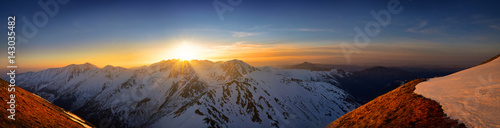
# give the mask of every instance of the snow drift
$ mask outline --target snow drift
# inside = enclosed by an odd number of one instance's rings
[[[452,119],[457,119],[461,122],[465,123],[468,127],[500,127],[500,57],[490,62],[446,76],[431,79],[426,82],[421,83],[416,86],[416,90],[414,92],[436,101],[441,105],[445,113]]]

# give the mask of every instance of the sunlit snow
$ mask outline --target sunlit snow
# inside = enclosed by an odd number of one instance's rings
[[[430,79],[429,81],[418,84],[416,87],[415,93],[419,94],[436,101],[440,104],[447,115],[453,119],[457,119],[461,122],[465,123],[468,127],[500,127],[500,59],[498,58],[488,63],[461,71],[447,76]]]

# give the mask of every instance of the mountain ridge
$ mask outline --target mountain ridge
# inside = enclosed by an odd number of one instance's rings
[[[144,127],[153,126],[162,127],[167,126],[186,127],[190,126],[203,127],[234,127],[238,126],[271,127],[299,127],[314,126],[321,127],[325,126],[332,120],[355,108],[359,105],[350,95],[339,88],[338,78],[345,77],[345,73],[338,72],[338,70],[324,71],[320,72],[303,70],[287,70],[268,67],[253,67],[240,60],[232,60],[224,62],[215,62],[199,60],[190,61],[174,60],[165,60],[146,66],[128,69],[108,66],[99,68],[89,63],[49,69],[38,72],[19,74],[22,87],[43,97],[57,105],[76,113],[94,124],[100,124],[105,117],[118,127]],[[178,123],[188,119],[196,123]]]
[[[287,69],[301,69],[315,71],[326,71],[334,69],[340,72],[344,72],[348,77],[339,78],[338,81],[342,83],[340,87],[344,90],[353,95],[356,100],[360,103],[365,103],[396,88],[409,81],[420,78],[429,78],[442,76],[447,75],[463,69],[457,68],[440,68],[406,67],[387,67],[383,66],[363,67],[335,65],[322,64],[318,64],[307,62],[302,62],[304,63],[294,65],[286,66],[281,67]],[[350,71],[342,70],[342,68],[352,69]],[[352,71],[355,67],[358,71]]]

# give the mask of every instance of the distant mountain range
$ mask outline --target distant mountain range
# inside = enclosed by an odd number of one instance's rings
[[[395,68],[403,70],[414,73],[425,75],[445,75],[451,73],[449,72],[454,72],[466,69],[465,67],[452,67],[430,66],[400,66],[396,67],[380,66],[367,66],[351,65],[329,64],[325,64],[306,62],[305,62],[298,64],[286,65],[282,65],[276,66],[276,67],[284,69],[304,69],[314,71],[327,71],[333,69],[341,69],[350,72],[356,72],[364,70],[369,68],[378,67]]]
[[[223,62],[200,61],[166,60],[147,66],[129,69],[110,66],[99,68],[89,63],[49,69],[37,72],[30,72],[18,75],[19,86],[36,94],[55,104],[73,112],[94,124],[102,124],[103,119],[112,121],[112,126],[121,127],[322,127],[360,105],[351,95],[340,88],[341,84],[338,80],[344,77],[348,77],[349,73],[340,70],[320,71],[278,69],[270,67],[253,67],[239,60],[234,60]]]
[[[354,96],[357,101],[364,104],[378,96],[386,93],[411,80],[421,78],[429,78],[442,76],[450,74],[464,69],[460,68],[440,68],[432,67],[434,68],[412,67],[385,67],[381,66],[369,67],[341,65],[316,64],[305,62],[300,64],[281,67],[287,69],[304,69],[314,71],[328,71],[333,69],[344,72],[349,72],[347,77],[343,77],[338,79],[341,88],[349,93]],[[350,72],[342,69],[342,68],[346,68],[350,70]],[[353,70],[360,70],[358,71],[351,71]]]
[[[359,71],[370,67],[363,66],[351,65],[341,65],[323,64],[319,64],[307,62],[303,62],[303,63],[292,65],[286,65],[276,66],[283,69],[304,69],[314,71],[327,71],[333,69],[341,69],[343,70],[352,72],[353,71]]]

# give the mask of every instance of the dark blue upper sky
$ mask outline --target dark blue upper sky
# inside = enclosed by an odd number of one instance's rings
[[[126,46],[125,50],[137,47],[151,47],[160,43],[172,43],[176,40],[194,40],[198,43],[214,45],[232,45],[238,42],[257,45],[261,48],[272,47],[279,49],[276,44],[284,44],[295,47],[315,46],[320,47],[336,46],[342,42],[352,43],[356,32],[352,29],[357,26],[363,29],[365,24],[376,20],[370,15],[371,10],[378,11],[387,9],[388,0],[353,1],[341,0],[343,1],[323,0],[319,1],[309,0],[294,1],[290,0],[243,0],[241,4],[232,7],[234,11],[223,13],[224,20],[220,19],[213,5],[214,0],[188,0],[166,1],[132,0],[73,0],[68,3],[60,6],[58,13],[54,17],[50,17],[48,22],[45,26],[37,27],[39,31],[27,44],[19,44],[20,55],[27,56],[26,59],[43,58],[55,54],[62,54],[64,50],[59,53],[53,52],[63,49],[85,50],[74,47],[90,48],[95,49],[96,45],[112,49],[118,46]],[[500,14],[499,1],[464,1],[442,0],[438,1],[424,0],[400,0],[403,11],[398,14],[394,14],[389,25],[380,30],[380,34],[372,38],[370,46],[361,49],[361,53],[353,55],[353,64],[391,65],[398,62],[404,65],[409,65],[420,61],[401,60],[398,55],[393,55],[393,61],[387,58],[379,59],[387,54],[409,54],[403,57],[415,57],[415,59],[429,58],[429,56],[441,56],[428,60],[421,60],[428,62],[423,64],[439,65],[440,62],[430,63],[428,61],[443,60],[439,57],[464,57],[464,59],[453,60],[447,65],[470,65],[498,53],[500,49]],[[20,34],[24,25],[22,17],[26,17],[32,23],[34,13],[44,10],[34,1],[23,1],[3,0],[0,16],[5,18],[10,15],[15,15],[17,19],[17,30]],[[296,61],[311,61],[325,63],[345,63],[343,53],[333,52],[328,52],[324,50],[319,53],[309,51],[303,53],[309,55],[332,56],[318,60],[302,59]],[[227,0],[218,0],[227,5]],[[6,35],[2,33],[1,38],[5,39]],[[45,53],[52,53],[45,56],[41,56]],[[330,51],[340,51],[334,48]],[[44,2],[49,0],[40,0]],[[84,61],[93,61],[89,59]]]

